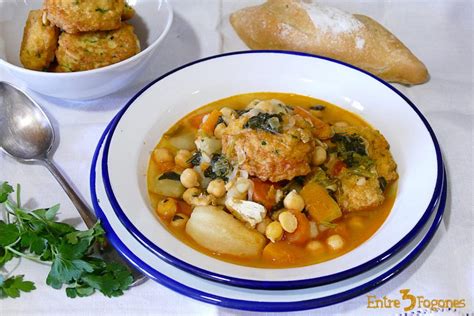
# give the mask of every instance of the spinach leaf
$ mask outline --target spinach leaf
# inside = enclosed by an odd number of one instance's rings
[[[226,181],[228,179],[228,175],[232,172],[232,166],[228,159],[223,155],[219,154],[213,154],[211,159],[211,163],[209,167],[204,171],[204,176],[214,180],[215,179],[220,178]]]
[[[180,181],[180,175],[178,173],[170,171],[171,172],[166,172],[162,174],[159,178],[159,180],[163,180],[167,179],[171,180]]]
[[[245,123],[244,128],[248,128],[256,130],[258,129],[269,132],[274,134],[281,133],[282,129],[281,124],[283,120],[281,114],[258,113],[257,115],[252,117]]]
[[[187,160],[187,163],[189,163],[193,165],[193,166],[197,166],[200,165],[201,160],[202,156],[202,154],[199,150],[192,155],[190,159]]]
[[[339,133],[336,133],[331,140],[336,146],[336,151],[338,155],[346,165],[350,168],[356,168],[362,166],[367,170],[373,165],[373,162],[368,155],[365,144],[364,139],[358,135],[354,134],[351,135]]]

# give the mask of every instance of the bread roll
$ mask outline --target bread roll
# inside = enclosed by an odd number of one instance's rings
[[[420,84],[426,82],[429,76],[425,66],[404,44],[380,24],[367,16],[347,13],[335,8],[298,0],[269,0],[262,5],[245,8],[232,14],[230,18],[230,22],[242,40],[252,49],[268,49],[300,51],[329,57],[349,63],[366,70],[388,81],[406,84]]]

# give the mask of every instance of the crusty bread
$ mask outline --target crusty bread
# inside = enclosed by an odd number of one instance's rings
[[[420,84],[426,82],[429,77],[426,67],[405,45],[386,29],[374,20],[366,16],[346,13],[338,9],[298,0],[269,0],[262,5],[245,8],[232,14],[230,20],[232,25],[242,40],[252,49],[271,49],[300,51],[330,57],[352,64],[368,71],[388,81],[406,84]]]

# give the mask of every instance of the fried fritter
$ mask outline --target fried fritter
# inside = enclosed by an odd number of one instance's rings
[[[116,63],[126,59],[136,54],[140,51],[140,45],[138,39],[135,34],[133,26],[123,23],[121,28],[116,30],[110,31],[91,32],[75,34],[62,33],[59,39],[59,46],[56,54],[57,62],[60,67],[69,71],[80,71],[94,69],[102,67]]]
[[[43,10],[35,10],[30,11],[24,29],[23,37],[20,52],[20,60],[25,68],[35,70],[46,70],[54,59],[59,35],[59,29],[47,21],[43,21]]]
[[[386,184],[395,181],[398,177],[397,170],[397,166],[390,152],[388,143],[380,132],[369,127],[353,126],[333,126],[336,135],[344,135],[349,139],[352,137],[359,137],[365,149],[360,148],[356,150],[357,144],[353,144],[354,148],[349,149],[354,150],[362,157],[367,157],[352,160],[353,167],[347,160],[347,166],[343,168],[341,172],[335,175],[339,182],[339,186],[335,196],[342,209],[346,211],[356,211],[363,210],[380,205],[384,200],[384,196],[383,191]],[[328,161],[328,166],[333,162],[338,159]],[[365,162],[363,166],[357,164]],[[352,138],[353,141],[358,138]]]
[[[121,25],[121,17],[124,11],[124,0],[45,0],[44,7],[48,14],[48,19],[54,24],[66,32],[72,34],[80,32],[99,31],[104,31],[118,29]]]
[[[125,3],[124,10],[121,17],[122,21],[125,21],[131,19],[135,15],[135,11],[133,7],[131,7],[126,1]]]
[[[398,179],[398,175],[396,171],[397,166],[390,152],[390,146],[384,137],[380,132],[369,127],[353,126],[334,126],[335,133],[342,133],[350,135],[355,134],[361,136],[367,143],[367,149],[369,157],[374,160],[378,176],[384,178],[388,182],[392,182]]]
[[[263,181],[277,182],[283,180],[290,180],[297,176],[306,175],[311,171],[310,164],[310,159],[314,146],[310,123],[294,113],[277,100],[251,102],[254,109],[238,118],[231,121],[224,131],[222,139],[223,151],[227,156],[238,163],[240,167]],[[278,132],[270,131],[273,125]],[[273,118],[274,122],[266,121]],[[258,109],[258,114],[254,112]],[[247,124],[253,120],[252,124]]]
[[[230,157],[237,160],[243,156],[240,167],[263,181],[269,180],[273,182],[277,182],[283,180],[290,180],[297,176],[308,174],[311,171],[309,163],[309,154],[313,148],[311,144],[297,141],[288,135],[277,135],[262,131],[248,130],[236,135],[223,135],[223,148],[225,153],[232,146]]]
[[[343,210],[348,211],[359,211],[378,206],[384,201],[384,196],[377,177],[369,177],[367,178],[355,175],[346,170],[339,176],[340,184],[336,193],[336,200]]]

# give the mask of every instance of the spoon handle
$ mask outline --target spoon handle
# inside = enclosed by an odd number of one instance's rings
[[[47,159],[43,159],[42,161],[47,168],[53,175],[65,191],[78,211],[81,217],[85,223],[88,228],[93,227],[97,220],[93,213],[91,212],[89,207],[84,203],[82,199],[75,191],[59,170],[51,160]]]

